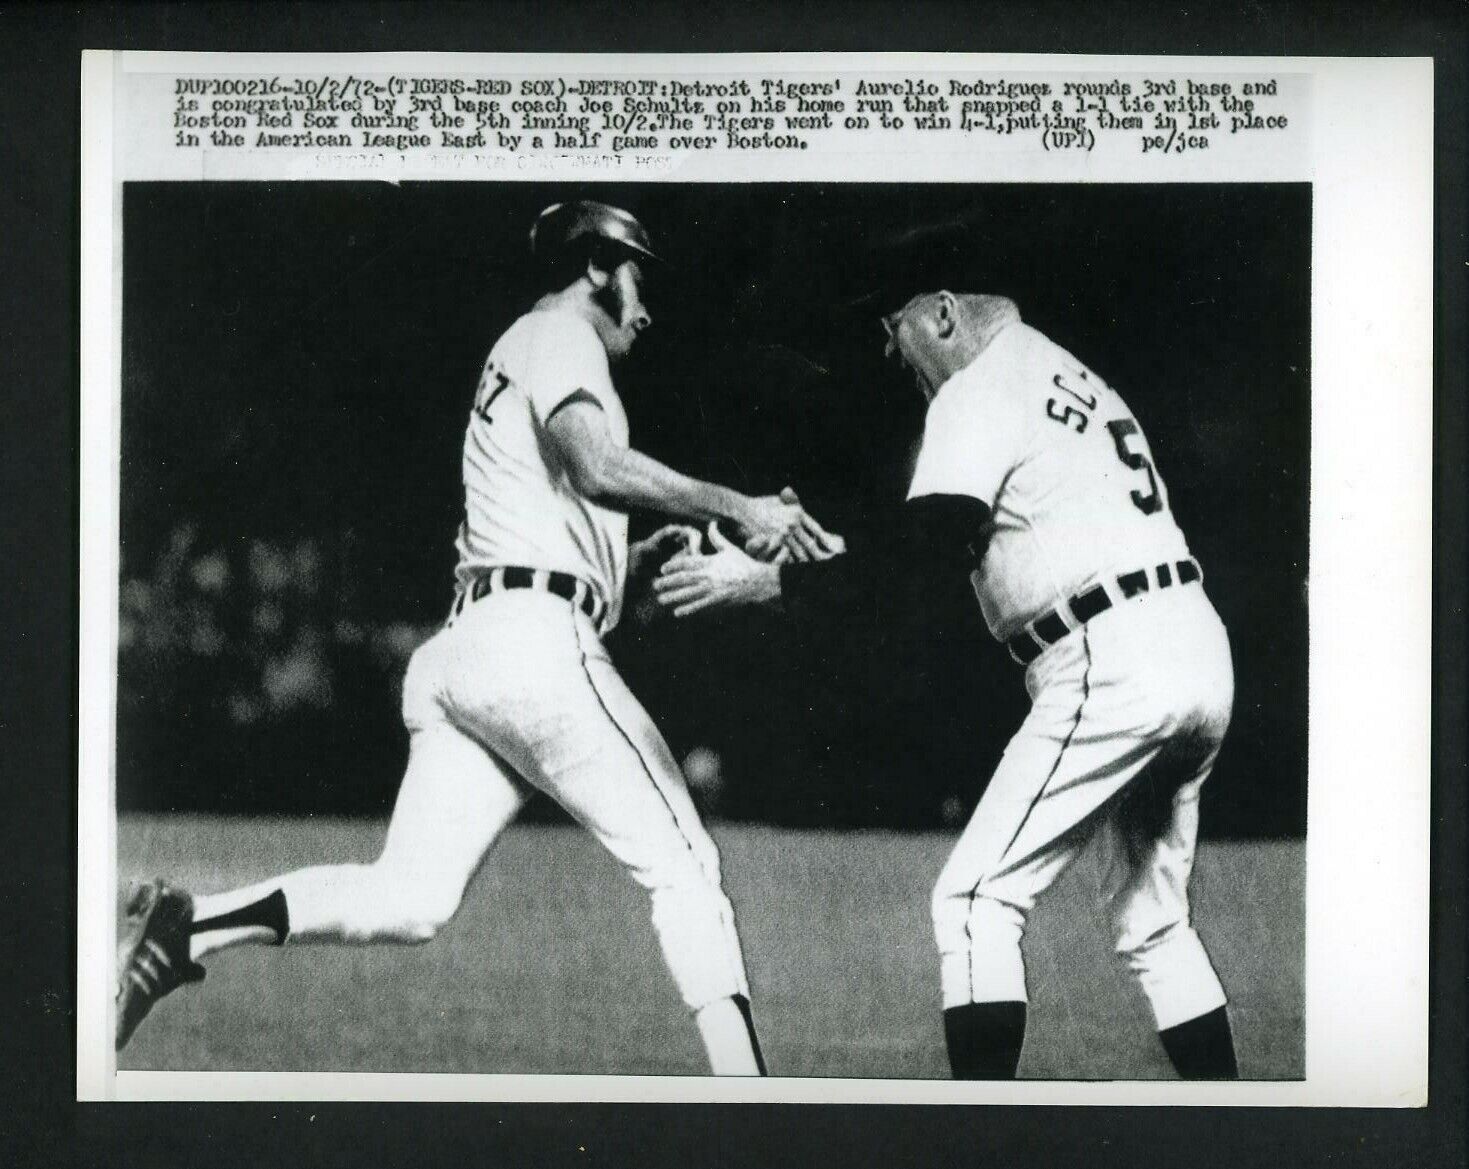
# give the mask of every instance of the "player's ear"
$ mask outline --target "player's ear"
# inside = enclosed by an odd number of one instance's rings
[[[938,337],[946,340],[952,336],[958,327],[959,306],[954,295],[947,291],[940,291],[935,298],[934,312],[935,332]]]

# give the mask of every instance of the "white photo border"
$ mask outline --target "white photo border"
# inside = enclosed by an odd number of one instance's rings
[[[304,55],[88,52],[82,69],[82,401],[81,416],[77,1093],[80,1100],[417,1100],[911,1103],[1413,1107],[1427,1102],[1428,1052],[1433,383],[1433,61],[1424,58],[1107,57],[890,54],[495,56],[446,54]],[[1264,167],[1237,159],[1226,174],[1209,174],[1209,160],[1180,158],[1170,171],[1099,159],[1028,171],[1023,159],[986,169],[971,158],[916,163],[904,181],[1309,181],[1313,184],[1309,767],[1306,901],[1306,1078],[1302,1082],[1237,1084],[1020,1082],[1005,1085],[889,1080],[293,1073],[117,1072],[110,1044],[116,857],[114,746],[116,684],[122,183],[138,159],[125,145],[130,79],[151,74],[313,69],[325,72],[563,72],[573,65],[579,73],[831,73],[849,70],[1061,72],[1298,75],[1308,79],[1308,149]],[[825,159],[762,158],[760,177],[795,181],[828,178]],[[666,174],[597,174],[598,180],[718,181],[703,159],[701,165]],[[560,176],[539,168],[519,177],[541,180]]]

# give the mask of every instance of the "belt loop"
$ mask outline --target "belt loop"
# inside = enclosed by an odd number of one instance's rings
[[[579,577],[575,578],[575,595],[573,599],[573,604],[576,609],[586,615],[593,624],[597,625],[599,605],[597,597],[594,591],[588,583]]]

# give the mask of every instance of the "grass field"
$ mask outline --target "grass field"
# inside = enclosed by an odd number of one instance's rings
[[[215,957],[206,983],[183,989],[157,1008],[119,1059],[123,1069],[177,1069],[700,1074],[705,1068],[695,1032],[661,963],[642,894],[586,834],[563,826],[514,825],[469,889],[461,914],[431,945],[413,948],[245,948]],[[757,1021],[772,1075],[947,1078],[927,893],[954,839],[946,834],[796,832],[741,825],[714,825],[746,949]],[[1298,842],[1212,842],[1202,845],[1194,881],[1195,919],[1230,994],[1243,1076],[1253,1079],[1303,1076],[1304,847]],[[1036,911],[1026,941],[1033,1007],[1021,1075],[1065,1079],[1151,1079],[1172,1074],[1151,1030],[1145,1006],[1116,963],[1090,910],[1094,868],[1085,856]],[[161,873],[196,891],[214,891],[308,863],[371,860],[382,838],[382,823],[320,819],[264,820],[139,816],[122,818],[119,835],[119,884]]]

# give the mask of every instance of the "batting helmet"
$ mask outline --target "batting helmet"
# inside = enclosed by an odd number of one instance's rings
[[[556,265],[578,250],[601,241],[632,253],[634,258],[661,261],[653,251],[646,230],[634,216],[622,209],[595,201],[576,201],[549,206],[541,212],[530,231],[531,254],[543,266]]]

